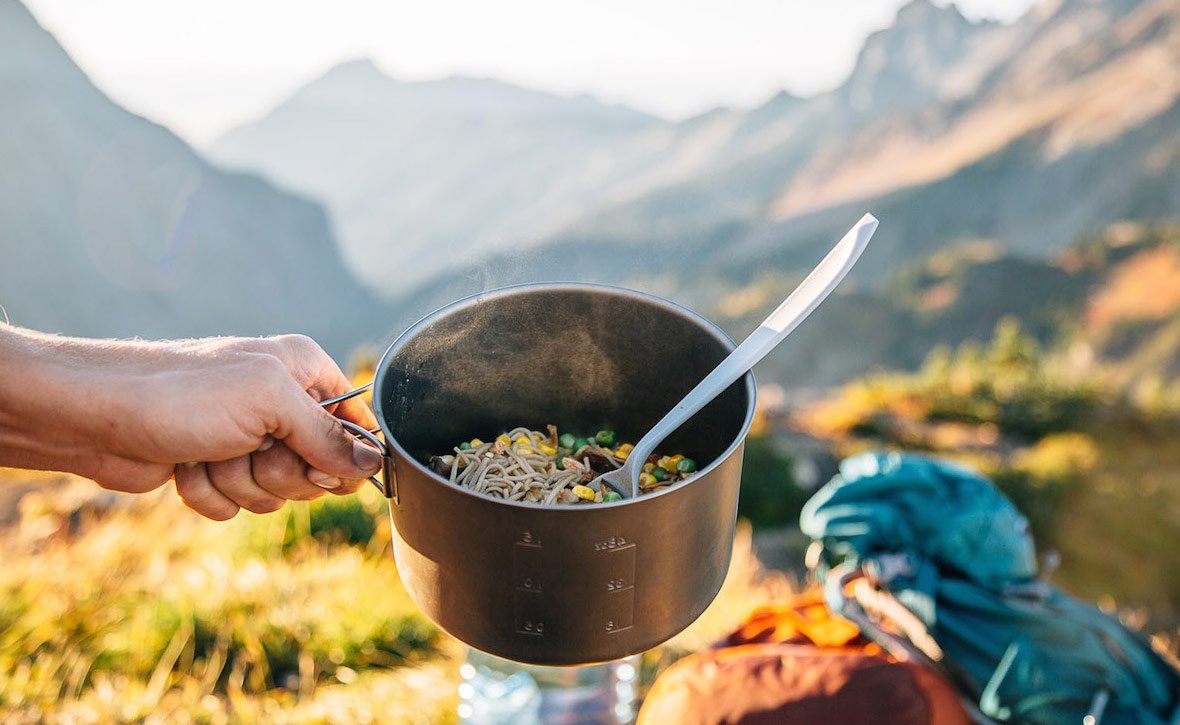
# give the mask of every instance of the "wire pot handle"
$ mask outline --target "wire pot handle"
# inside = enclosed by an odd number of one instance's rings
[[[370,430],[350,421],[339,419],[340,424],[353,436],[373,446],[380,452],[385,462],[384,470],[387,481],[392,479],[393,471],[388,446],[376,435],[381,432],[380,427]],[[324,407],[336,404],[357,396],[372,388],[374,382],[370,382],[346,393],[321,401],[320,405]],[[375,476],[370,476],[369,481],[387,498],[395,498],[390,486],[383,482]]]

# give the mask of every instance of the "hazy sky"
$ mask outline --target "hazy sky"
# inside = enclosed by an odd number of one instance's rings
[[[865,35],[890,23],[903,0],[418,0],[203,0],[196,2],[161,0],[25,0],[28,6],[105,92],[130,109],[165,124],[198,145],[265,112],[292,91],[339,61],[371,56],[384,71],[402,79],[425,79],[457,74],[488,76],[561,93],[586,92],[676,119],[720,105],[752,106],[781,88],[805,95],[833,87],[847,75]],[[967,17],[1017,18],[1035,0],[962,0],[958,3]]]

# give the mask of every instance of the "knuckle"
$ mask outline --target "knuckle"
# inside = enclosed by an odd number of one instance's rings
[[[322,351],[319,345],[310,337],[304,334],[293,333],[279,336],[278,340],[292,350],[301,354],[306,354],[319,355]]]
[[[272,497],[256,496],[244,501],[242,505],[249,511],[256,514],[266,514],[274,512],[283,507],[285,501],[277,497]]]
[[[291,493],[289,497],[291,500],[304,501],[309,501],[314,500],[328,493],[328,491],[313,485],[301,486]]]
[[[204,517],[214,520],[223,521],[233,518],[239,511],[239,506],[221,496],[216,495],[209,486],[193,481],[178,482],[177,489],[178,494],[185,506]]]
[[[248,387],[251,394],[260,395],[270,406],[290,394],[293,380],[290,373],[285,365],[279,358],[269,355],[252,355],[249,360],[248,367],[241,378],[242,384]]]
[[[298,459],[293,455],[285,451],[281,454],[269,455],[255,454],[253,464],[253,471],[255,480],[267,488],[276,485],[280,485],[302,476],[302,471]]]
[[[210,488],[198,481],[191,478],[186,477],[178,479],[176,487],[177,494],[185,504],[191,507],[195,507],[210,501],[213,497]]]
[[[259,377],[268,381],[277,380],[285,380],[290,377],[286,366],[281,359],[273,355],[265,354],[257,354],[250,356],[250,363]]]
[[[218,521],[226,521],[234,518],[241,508],[235,504],[225,503],[218,504],[201,507],[190,507],[198,513],[207,518]]]
[[[354,494],[363,486],[367,479],[356,479],[354,480],[343,480],[339,487],[330,491],[335,495],[341,496]]]

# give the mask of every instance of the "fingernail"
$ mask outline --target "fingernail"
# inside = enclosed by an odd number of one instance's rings
[[[317,486],[328,490],[332,490],[341,486],[340,479],[331,475],[313,468],[309,470],[307,477],[309,481]]]
[[[382,455],[371,446],[358,442],[353,445],[353,457],[356,464],[366,475],[370,475],[380,470],[382,463]]]
[[[262,442],[257,449],[258,452],[266,451],[272,447],[276,441],[272,436],[268,435],[264,437]]]

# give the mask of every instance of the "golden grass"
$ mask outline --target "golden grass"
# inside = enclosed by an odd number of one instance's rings
[[[23,498],[20,521],[0,531],[6,561],[0,572],[0,721],[16,723],[192,722],[197,723],[446,723],[455,720],[457,670],[465,649],[425,621],[404,592],[388,549],[388,525],[380,498],[370,493],[308,505],[291,503],[280,513],[263,517],[245,514],[227,524],[207,521],[184,509],[170,490],[137,497],[107,494],[87,481],[7,470],[0,474],[0,491],[35,483],[43,488]],[[752,552],[750,527],[741,525],[736,538],[732,568],[716,601],[686,632],[647,657],[648,677],[686,652],[707,646],[736,626],[750,609],[789,593],[792,585],[780,574],[764,571]],[[373,517],[372,540],[350,545],[316,521],[348,521],[351,516]]]

